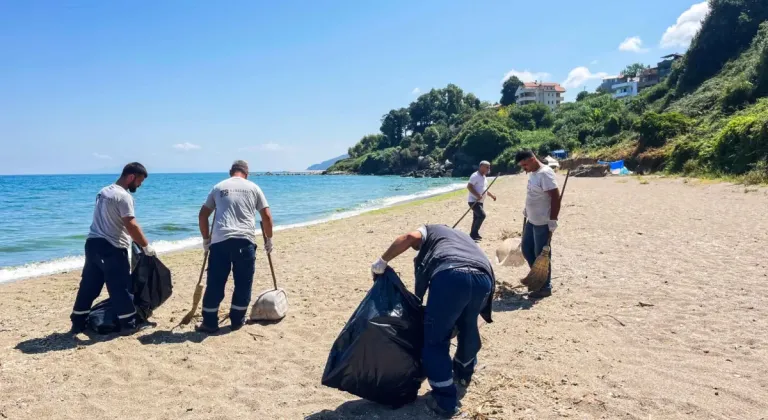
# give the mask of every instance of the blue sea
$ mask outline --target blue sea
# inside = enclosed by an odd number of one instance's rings
[[[30,277],[78,269],[82,266],[84,244],[92,218],[96,195],[101,188],[116,181],[115,175],[41,175],[37,176],[0,176],[0,283]],[[348,217],[406,201],[464,188],[465,182],[459,179],[419,179],[398,177],[293,175],[283,176],[253,174],[249,179],[260,185],[268,199],[277,229],[285,229]],[[201,243],[196,216],[212,186],[228,176],[223,174],[151,174],[134,195],[137,220],[157,251],[161,253],[197,246]]]

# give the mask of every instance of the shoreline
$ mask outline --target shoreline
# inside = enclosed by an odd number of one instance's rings
[[[768,267],[759,244],[768,243],[768,188],[746,191],[742,186],[687,182],[677,179],[620,177],[570,179],[561,209],[561,223],[552,242],[554,294],[536,302],[514,288],[529,268],[494,265],[498,293],[494,302],[493,323],[483,325],[477,372],[461,404],[467,418],[621,418],[630,413],[632,418],[760,418],[768,409],[768,311],[763,301],[768,294]],[[233,284],[230,278],[219,311],[221,334],[207,335],[194,332],[194,325],[177,325],[190,309],[202,262],[202,248],[176,252],[160,257],[173,275],[173,295],[153,313],[151,327],[130,336],[86,334],[74,338],[66,333],[80,273],[57,274],[0,285],[0,378],[4,398],[0,399],[0,417],[21,420],[57,417],[62,420],[87,418],[206,419],[265,418],[310,420],[392,418],[418,420],[429,416],[422,398],[395,411],[320,384],[329,351],[342,328],[371,287],[370,264],[400,235],[428,222],[452,225],[467,209],[466,197],[458,191],[388,207],[353,217],[280,232],[271,256],[278,285],[288,294],[288,315],[276,324],[249,324],[234,332],[227,327]],[[487,202],[480,247],[490,258],[505,239],[520,234],[527,177],[501,179],[492,187],[499,200]],[[258,250],[252,298],[273,286],[265,252]],[[410,291],[414,287],[413,251],[408,251],[389,263]],[[468,215],[457,228],[468,233],[472,220]],[[419,393],[422,397],[431,389],[425,381]],[[107,297],[105,289],[97,302]]]
[[[464,184],[454,183],[403,196],[391,196],[378,199],[383,201],[383,205],[375,205],[354,210],[346,210],[313,220],[301,222],[275,226],[274,231],[284,231],[347,219],[373,212],[431,198],[442,195],[449,195],[464,189]],[[56,274],[64,274],[81,269],[84,259],[83,255],[56,258],[52,260],[40,261],[16,266],[0,267],[0,285],[24,280],[28,280]],[[193,249],[201,245],[202,241],[198,234],[187,238],[171,241],[161,240],[152,242],[156,249],[158,255],[165,256]],[[257,235],[261,232],[258,228]]]

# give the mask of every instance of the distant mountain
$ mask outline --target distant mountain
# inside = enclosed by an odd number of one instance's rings
[[[346,154],[339,156],[325,161],[317,164],[312,165],[306,170],[326,170],[332,165],[338,161],[350,157]]]

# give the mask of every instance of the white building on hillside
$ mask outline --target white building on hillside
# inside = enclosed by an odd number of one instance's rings
[[[628,80],[628,81],[620,83],[615,84],[611,86],[612,97],[615,99],[629,98],[634,97],[638,95],[638,80]]]
[[[557,83],[531,82],[526,82],[517,89],[516,94],[516,102],[521,105],[533,103],[540,103],[548,106],[553,111],[557,108],[564,99],[565,89]]]

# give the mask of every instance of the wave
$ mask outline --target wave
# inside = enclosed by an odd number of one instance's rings
[[[274,230],[278,231],[315,225],[352,217],[369,212],[415,200],[422,199],[462,189],[467,184],[461,183],[455,183],[412,194],[387,197],[369,201],[353,209],[346,210],[321,218],[304,222],[276,226]],[[82,268],[84,261],[84,256],[70,256],[49,261],[33,263],[19,266],[0,268],[0,283],[9,282],[22,279],[66,272]],[[201,237],[193,237],[180,240],[172,241],[163,240],[152,242],[152,245],[158,254],[164,254],[200,246],[202,242]]]

